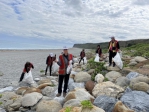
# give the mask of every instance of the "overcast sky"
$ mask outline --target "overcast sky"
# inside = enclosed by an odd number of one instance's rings
[[[19,46],[38,47],[47,47],[62,46],[67,44],[70,46],[76,43],[95,43],[106,42],[110,41],[109,36],[115,36],[117,40],[145,39],[149,37],[149,0],[0,0],[0,47],[7,47],[11,45]]]

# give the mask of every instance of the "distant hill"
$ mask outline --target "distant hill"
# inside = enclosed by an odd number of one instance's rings
[[[92,43],[78,44],[74,44],[73,48],[74,47],[78,48],[91,49],[96,49],[98,44],[100,44],[101,48],[104,48],[102,49],[107,48],[108,48],[108,46],[109,42],[106,42],[102,43]],[[120,47],[124,47],[122,48],[126,47],[129,47],[136,44],[141,43],[148,43],[149,45],[149,39],[136,39],[138,40],[133,40],[123,41],[119,41]]]

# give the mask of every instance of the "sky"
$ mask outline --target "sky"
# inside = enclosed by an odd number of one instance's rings
[[[109,37],[114,36],[118,40],[123,40],[121,41],[136,39],[147,39],[149,36],[149,0],[0,0],[0,48],[60,48],[65,45],[71,47],[76,43],[98,43],[111,41]]]

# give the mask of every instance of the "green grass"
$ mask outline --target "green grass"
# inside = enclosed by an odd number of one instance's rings
[[[71,112],[72,108],[73,107],[66,107],[65,110],[65,112]]]
[[[46,71],[44,70],[40,70],[40,73],[44,73]]]
[[[104,80],[104,82],[109,81],[109,79],[105,77]]]
[[[1,105],[4,103],[0,102],[0,106]]]
[[[85,108],[91,108],[89,109],[93,108],[93,103],[92,105],[91,101],[87,100],[85,100],[81,102],[82,107]]]
[[[2,98],[2,94],[0,94],[0,98]]]

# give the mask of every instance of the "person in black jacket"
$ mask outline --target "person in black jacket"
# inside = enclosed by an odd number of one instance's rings
[[[100,55],[98,56],[101,57],[102,57],[102,48],[101,50],[100,45],[98,45],[96,50],[96,54]]]
[[[109,66],[111,66],[112,62],[112,58],[116,56],[114,55],[118,54],[116,53],[119,52],[120,46],[119,47],[119,43],[116,39],[115,41],[115,37],[114,36],[109,38],[111,38],[111,42],[110,40],[108,48],[109,54]],[[115,62],[113,62],[113,68],[115,66]]]
[[[82,59],[83,61],[83,65],[84,63],[85,52],[84,48],[80,53],[80,58],[79,65],[81,61]]]
[[[26,62],[26,65],[25,63],[24,68],[19,81],[20,82],[23,80],[24,76],[24,74],[29,72],[31,69],[32,67],[34,70],[34,67],[32,63],[28,62]]]
[[[47,75],[47,71],[49,67],[49,71],[51,77],[52,70],[53,60],[54,62],[56,58],[56,54],[54,58],[53,53],[49,53],[51,54],[47,57],[46,62],[47,66],[45,71],[45,75]]]

